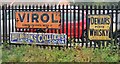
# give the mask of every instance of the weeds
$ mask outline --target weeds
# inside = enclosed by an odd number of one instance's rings
[[[82,47],[77,46],[74,48],[67,48],[69,49],[64,48],[60,50],[57,49],[59,48],[53,48],[52,50],[50,49],[45,49],[38,47],[34,45],[31,46],[27,45],[26,46],[22,46],[13,48],[9,50],[7,49],[8,50],[3,50],[2,53],[3,54],[2,57],[2,61],[5,62],[117,62],[118,60],[118,55],[117,53],[119,52],[115,51],[112,51],[111,46],[107,47],[108,48],[100,49],[96,48],[95,50],[92,48],[84,48],[86,47],[80,48]],[[116,50],[118,49],[113,49]]]

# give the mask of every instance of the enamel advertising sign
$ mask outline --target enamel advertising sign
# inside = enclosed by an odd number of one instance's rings
[[[111,31],[110,33],[111,25],[111,16],[109,15],[88,15],[88,21],[89,25],[88,32],[88,38],[91,40],[111,40],[110,35]]]
[[[25,12],[20,11],[22,12],[18,12],[14,13],[16,14],[15,18],[16,16],[16,28],[55,28],[59,29],[60,27],[60,12],[53,12],[49,11],[51,12],[36,11],[35,12],[33,11],[29,12],[25,11],[27,12],[23,11]]]
[[[43,45],[66,45],[67,40],[66,42],[67,35],[63,34],[59,34],[49,33],[31,33],[17,32],[11,32],[10,35],[10,39],[11,43],[22,44],[24,43],[31,44],[33,43]]]

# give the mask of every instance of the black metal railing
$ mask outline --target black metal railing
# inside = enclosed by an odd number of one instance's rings
[[[3,5],[1,6],[0,7],[0,42],[2,42],[3,40],[4,43],[8,41],[10,44],[10,32],[22,32],[27,31],[29,32],[31,30],[36,30],[35,33],[36,31],[37,33],[37,29],[41,29],[39,28],[34,29],[30,28],[26,28],[28,29],[23,28],[17,29],[15,26],[16,21],[15,16],[15,12],[18,11],[60,11],[61,13],[61,21],[60,19],[61,24],[61,28],[59,29],[50,29],[46,28],[42,30],[44,30],[48,29],[49,30],[45,32],[47,33],[51,32],[52,33],[60,33],[58,34],[64,33],[68,36],[67,39],[67,47],[69,46],[71,47],[73,42],[77,43],[81,43],[83,47],[85,43],[86,48],[87,47],[90,46],[91,48],[93,44],[92,43],[94,42],[94,47],[96,47],[97,43],[99,48],[102,44],[102,46],[105,46],[105,44],[103,40],[102,43],[100,43],[97,42],[99,41],[90,41],[90,43],[87,37],[88,37],[87,25],[88,27],[87,19],[87,15],[90,14],[110,14],[112,16],[112,26],[111,24],[112,30],[111,29],[113,35],[114,32],[113,31],[114,27],[113,24],[115,24],[115,31],[116,31],[120,30],[118,29],[118,25],[120,25],[118,19],[119,18],[118,15],[120,11],[120,9],[119,5],[106,6],[102,5],[96,6],[97,5],[93,6],[83,5],[82,6],[76,5],[71,6],[69,5],[61,5],[63,6],[59,5],[58,6],[56,5],[42,5],[44,6],[40,5],[39,6],[37,5],[28,5],[30,6],[25,5],[19,6],[21,5],[11,5],[13,6],[7,5]],[[108,43],[107,44],[108,46]]]

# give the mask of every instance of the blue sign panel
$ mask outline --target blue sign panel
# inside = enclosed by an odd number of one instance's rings
[[[30,44],[35,43],[36,44],[49,45],[66,45],[67,40],[66,42],[67,35],[63,34],[47,33],[31,33],[17,32],[11,32],[10,35],[10,39],[11,43],[25,43],[23,42]]]

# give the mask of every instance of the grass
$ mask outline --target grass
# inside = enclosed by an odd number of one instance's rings
[[[2,60],[2,46],[0,46],[0,64],[1,64]]]
[[[77,46],[75,48],[71,48],[65,49],[67,48],[61,48],[61,50],[58,50],[58,48],[53,48],[52,51],[50,47],[49,47],[46,49],[41,48],[33,45],[32,46],[26,45],[28,46],[13,47],[15,48],[7,49],[3,49],[2,54],[3,54],[2,57],[2,61],[5,62],[118,62],[119,58],[118,60],[118,52],[116,48],[114,52],[113,49],[109,48],[112,46],[106,47],[108,48],[101,49],[95,48],[97,49],[81,47]]]

